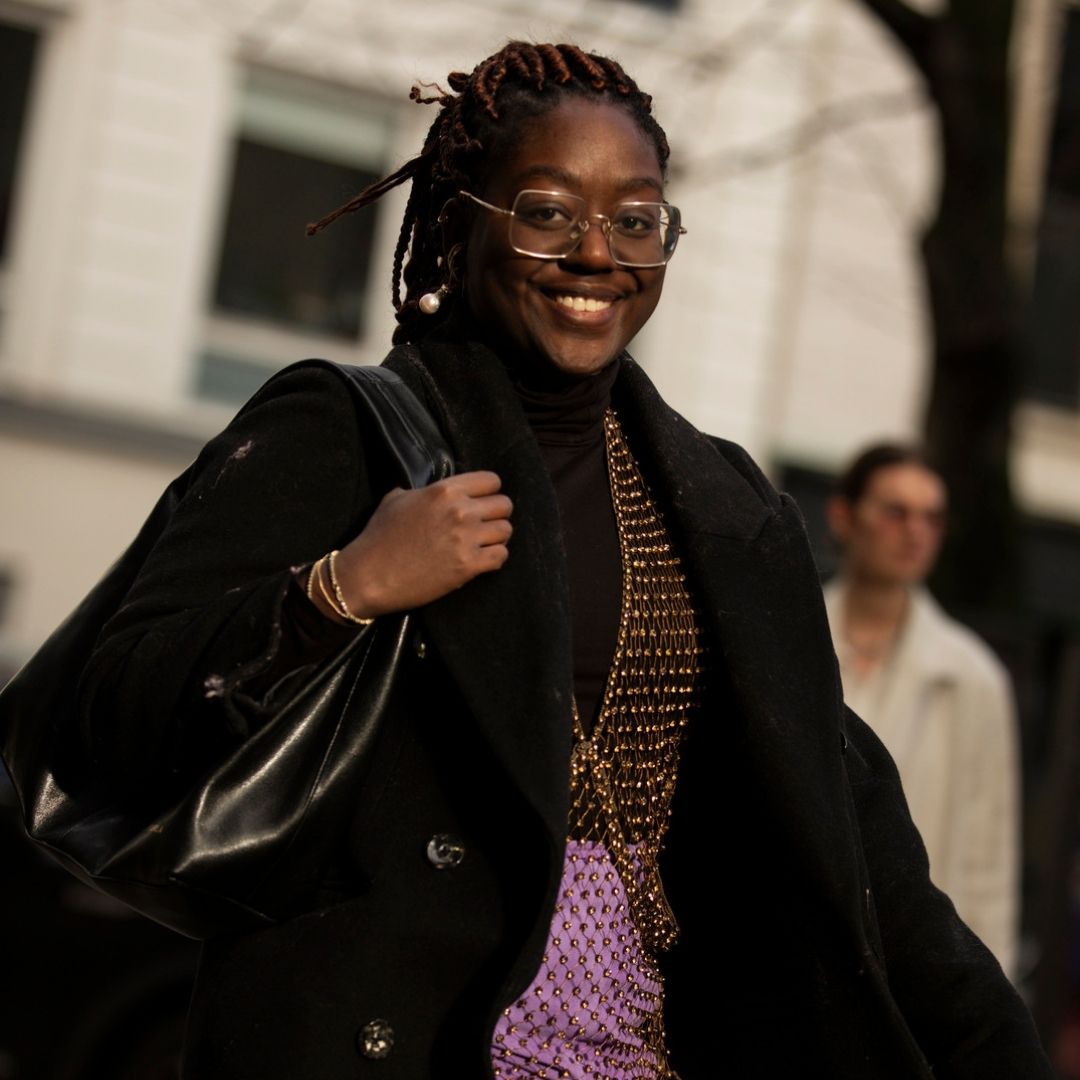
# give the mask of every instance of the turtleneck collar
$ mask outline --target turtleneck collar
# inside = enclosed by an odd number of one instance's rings
[[[589,375],[570,374],[548,365],[515,357],[488,344],[499,357],[522,406],[527,421],[540,445],[587,446],[603,440],[603,414],[610,404],[612,389],[620,371],[620,357],[616,358],[600,371]],[[471,338],[484,342],[485,336],[464,311],[455,311],[433,335],[448,340]]]
[[[521,402],[526,418],[538,441],[543,445],[589,445],[603,439],[603,415],[611,400],[611,391],[619,371],[619,357],[599,372],[590,375],[573,376],[557,371],[536,376],[536,372],[508,367],[512,384]]]

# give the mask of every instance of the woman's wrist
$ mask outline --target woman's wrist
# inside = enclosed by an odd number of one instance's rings
[[[365,626],[374,621],[374,616],[363,614],[363,609],[357,610],[346,596],[339,575],[337,561],[340,553],[333,549],[310,566],[297,572],[296,577],[310,602],[326,617],[337,623]]]

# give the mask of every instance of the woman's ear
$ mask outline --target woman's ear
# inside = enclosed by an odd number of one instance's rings
[[[426,316],[436,316],[446,299],[456,292],[463,290],[463,242],[456,238],[463,230],[461,211],[456,198],[450,198],[444,205],[436,221],[440,230],[440,244],[442,252],[438,259],[440,280],[438,286],[420,297],[418,303],[419,311]]]
[[[440,227],[442,251],[445,255],[457,246],[462,247],[466,238],[467,228],[466,213],[459,200],[456,196],[447,200],[441,210],[437,220]]]

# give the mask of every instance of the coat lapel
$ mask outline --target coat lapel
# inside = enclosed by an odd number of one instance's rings
[[[713,656],[711,680],[726,683],[727,692],[709,695],[718,711],[704,714],[699,747],[705,754],[741,754],[761,809],[786,831],[796,855],[848,916],[858,916],[861,900],[854,854],[856,846],[841,753],[842,694],[818,577],[800,515],[791,500],[776,494],[741,449],[727,444],[724,452],[665,404],[637,365],[626,364],[615,404],[662,507],[669,530],[686,567]],[[709,820],[716,801],[705,792],[699,805],[702,830],[715,827],[718,836],[730,823]]]
[[[498,358],[482,344],[425,342],[419,350],[396,350],[386,361],[428,404],[451,444],[458,472],[485,469],[496,472],[514,505],[510,558],[500,570],[479,577],[418,613],[420,622],[513,781],[539,813],[556,839],[564,837],[569,810],[568,786],[573,682],[570,630],[569,587],[555,493],[516,394]]]

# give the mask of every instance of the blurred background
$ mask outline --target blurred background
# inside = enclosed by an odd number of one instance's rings
[[[668,272],[664,301],[632,349],[670,402],[700,427],[742,443],[802,505],[825,574],[836,564],[821,512],[833,476],[857,449],[878,438],[925,439],[952,491],[950,537],[933,584],[943,604],[986,637],[1013,673],[1020,707],[1024,786],[1024,947],[1019,979],[1062,1080],[1080,1079],[1080,6],[1063,0],[504,0],[396,0],[0,0],[0,682],[21,664],[122,550],[163,487],[272,370],[306,355],[377,364],[391,339],[390,262],[403,207],[401,191],[310,241],[302,227],[414,153],[433,114],[407,100],[410,85],[471,66],[509,39],[567,40],[616,56],[650,93],[674,148],[669,194],[690,230]],[[0,958],[0,1080],[146,1080],[173,1075],[195,948],[52,871],[20,838],[9,787],[0,786]]]

